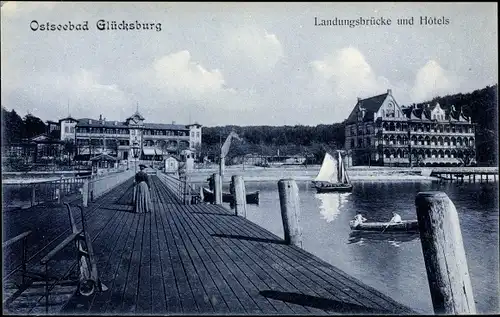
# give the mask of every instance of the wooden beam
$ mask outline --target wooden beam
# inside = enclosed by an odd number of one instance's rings
[[[283,179],[278,182],[279,195],[284,233],[284,239],[287,244],[291,244],[302,248],[302,234],[299,221],[300,215],[300,204],[298,187],[294,179]]]
[[[2,248],[5,248],[19,241],[28,236],[33,232],[31,231],[26,231],[13,238],[6,241],[2,243]]]
[[[419,192],[415,201],[422,248],[434,311],[437,314],[475,314],[476,310],[467,262],[460,227],[458,214],[453,203],[444,192]]]

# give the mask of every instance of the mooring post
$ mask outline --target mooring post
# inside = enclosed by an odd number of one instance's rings
[[[284,233],[284,239],[287,244],[291,244],[302,248],[302,234],[299,221],[300,213],[300,204],[298,187],[294,179],[281,179],[278,183],[279,195]]]
[[[476,310],[465,252],[460,227],[458,215],[454,204],[444,192],[419,192],[415,201],[422,248],[430,290],[434,310],[435,314],[475,314]]]
[[[35,184],[32,184],[31,187],[32,191],[31,196],[31,206],[34,206],[35,204],[36,197],[35,188]]]
[[[88,205],[89,187],[89,182],[88,180],[84,180],[82,190],[82,196],[83,200],[82,203],[83,207],[87,207]]]
[[[243,176],[237,175],[233,175],[231,179],[231,192],[235,206],[235,214],[246,218],[246,191]]]
[[[213,189],[214,197],[214,203],[218,205],[222,204],[222,179],[220,174],[216,173],[215,172],[212,176],[214,181],[214,191]]]

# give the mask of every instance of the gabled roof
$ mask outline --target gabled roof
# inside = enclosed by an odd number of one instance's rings
[[[187,125],[185,126],[189,128],[189,127],[194,126],[198,128],[203,126],[197,122],[195,122],[195,123]]]
[[[127,118],[127,120],[132,119],[135,117],[139,118],[141,120],[145,120],[145,119],[137,110],[133,115]]]
[[[379,110],[383,103],[387,99],[388,93],[383,94],[364,99],[359,99],[356,105],[347,120],[347,123],[352,123],[357,121],[357,114],[360,109],[365,109],[365,114],[362,121],[368,121],[373,120],[375,113]]]
[[[117,158],[116,158],[105,153],[101,153],[103,154],[100,154],[89,159],[92,161],[117,161]]]
[[[78,120],[70,116],[63,118],[58,120],[59,124],[61,121],[65,121],[67,120],[75,122],[78,122]]]

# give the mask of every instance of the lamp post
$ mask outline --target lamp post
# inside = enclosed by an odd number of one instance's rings
[[[133,153],[134,157],[134,172],[137,173],[136,168],[137,170],[137,159],[139,155],[139,152],[140,148],[138,142],[134,142],[132,146]]]

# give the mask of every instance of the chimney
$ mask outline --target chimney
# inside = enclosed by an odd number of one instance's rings
[[[102,114],[100,114],[99,120],[102,121]]]
[[[387,89],[387,94],[392,95],[392,90],[391,89]]]
[[[360,102],[362,99],[359,97],[357,97],[358,102]]]
[[[174,121],[172,121],[172,125],[175,125],[177,123]]]

